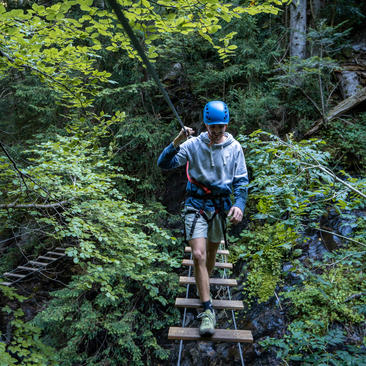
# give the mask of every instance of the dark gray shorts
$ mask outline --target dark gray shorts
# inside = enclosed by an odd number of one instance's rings
[[[185,222],[186,238],[188,241],[192,239],[199,238],[207,238],[210,242],[215,243],[220,243],[223,239],[223,233],[221,219],[218,213],[213,219],[208,222],[200,215],[198,218],[194,231],[191,237],[189,237],[191,230],[192,224],[196,213],[186,213],[187,210],[196,210],[191,207],[185,207]],[[205,212],[209,220],[214,216],[214,212],[205,211]]]

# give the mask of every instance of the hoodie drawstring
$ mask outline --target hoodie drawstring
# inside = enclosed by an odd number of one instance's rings
[[[212,146],[210,146],[210,153],[211,163],[211,167],[214,167],[215,166],[212,153]]]
[[[224,166],[226,165],[226,161],[225,157],[224,148],[225,147],[221,146],[221,153],[223,158],[223,162]]]

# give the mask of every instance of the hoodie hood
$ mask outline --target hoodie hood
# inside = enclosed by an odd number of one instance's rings
[[[226,140],[223,142],[219,144],[215,144],[211,145],[213,147],[225,147],[229,145],[235,141],[235,140],[231,134],[227,132],[224,133]],[[209,136],[207,131],[202,133],[197,137],[200,139],[206,144],[210,146],[210,142]]]

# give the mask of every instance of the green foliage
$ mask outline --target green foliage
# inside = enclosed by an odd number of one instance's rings
[[[364,347],[359,341],[347,347],[343,346],[345,332],[334,325],[341,324],[346,327],[365,323],[364,270],[364,238],[365,219],[356,219],[354,211],[358,209],[364,209],[365,200],[354,189],[365,193],[365,180],[350,177],[346,172],[341,171],[344,180],[335,179],[335,174],[327,167],[332,156],[321,148],[324,143],[314,140],[295,142],[289,138],[286,142],[271,134],[258,131],[243,139],[247,162],[253,173],[250,185],[251,192],[248,203],[249,212],[254,220],[250,226],[250,232],[245,232],[236,246],[236,255],[246,261],[248,270],[247,278],[249,295],[254,294],[263,302],[272,296],[276,285],[280,287],[283,274],[281,270],[284,263],[291,264],[289,271],[299,279],[298,283],[280,293],[282,305],[289,308],[288,314],[291,320],[286,333],[282,339],[269,338],[262,342],[263,347],[277,347],[277,356],[286,362],[301,362],[307,365],[331,364],[342,365],[345,359],[348,365],[363,363],[365,356]],[[296,259],[302,252],[301,246],[307,245],[305,234],[309,228],[318,227],[321,217],[331,208],[335,208],[341,217],[352,219],[355,241],[327,254],[317,261]]]
[[[343,346],[345,332],[337,328],[334,324],[342,324],[346,327],[365,323],[364,270],[365,251],[363,250],[365,221],[362,217],[357,220],[352,210],[364,209],[364,200],[354,189],[365,192],[365,180],[350,177],[346,172],[342,171],[344,181],[336,180],[333,172],[327,167],[331,157],[329,153],[321,149],[323,143],[314,139],[307,141],[294,142],[290,137],[286,142],[268,133],[257,131],[242,139],[246,154],[247,163],[252,172],[249,198],[247,209],[253,220],[250,224],[250,231],[244,231],[240,239],[236,242],[234,259],[244,259],[247,274],[245,296],[251,300],[266,301],[273,295],[275,290],[283,285],[286,273],[282,273],[283,264],[287,263],[292,273],[299,281],[292,287],[286,286],[284,291],[279,293],[281,304],[289,309],[288,314],[291,320],[285,335],[280,339],[269,338],[260,343],[266,347],[276,347],[278,357],[287,363],[297,361],[307,365],[333,364],[342,366],[345,359],[348,365],[363,363],[365,356],[364,347],[359,341],[349,346]],[[355,241],[350,245],[344,246],[316,261],[295,259],[303,253],[302,246],[307,246],[305,234],[309,228],[317,228],[321,217],[331,207],[335,208],[341,217],[351,219],[353,223]]]
[[[354,366],[366,363],[366,353],[359,347],[344,344],[346,337],[346,332],[338,328],[332,330],[328,330],[322,335],[317,335],[306,331],[309,327],[313,327],[325,326],[321,321],[308,320],[306,323],[302,321],[297,321],[290,324],[287,334],[285,334],[283,339],[268,338],[259,343],[266,348],[275,346],[277,349],[277,357],[287,362],[299,362],[303,365],[315,365]],[[335,347],[339,348],[334,350]]]
[[[47,7],[33,3],[31,8],[25,11],[18,9],[7,11],[4,5],[0,4],[1,54],[1,71],[4,75],[9,68],[26,69],[39,76],[50,85],[67,100],[69,107],[84,108],[92,105],[93,99],[100,88],[100,83],[107,82],[110,75],[106,72],[97,70],[94,66],[99,56],[97,52],[103,47],[109,51],[125,50],[130,57],[138,57],[129,40],[124,33],[113,12],[92,7],[93,2],[88,0],[81,1],[65,0]],[[188,34],[197,32],[217,49],[220,57],[224,60],[235,51],[236,46],[229,44],[234,34],[230,32],[218,40],[224,44],[222,46],[214,45],[211,35],[222,27],[217,23],[221,20],[228,22],[244,13],[255,14],[262,12],[278,13],[277,5],[282,5],[283,0],[272,0],[246,7],[234,6],[217,1],[206,1],[202,7],[197,7],[195,2],[177,1],[173,7],[166,0],[153,4],[145,0],[138,4],[128,1],[123,4],[126,16],[136,30],[142,33],[148,56],[154,60],[157,56],[155,42],[160,38],[159,34],[172,33]],[[80,13],[75,17],[76,9],[80,7]]]
[[[333,153],[335,160],[338,160],[341,165],[351,167],[352,170],[359,171],[362,175],[366,168],[366,148],[364,142],[366,139],[366,113],[360,113],[355,120],[347,119],[339,119],[330,123],[330,127],[325,132],[325,138]]]
[[[340,211],[344,209],[355,209],[364,207],[364,199],[354,190],[365,191],[365,180],[353,178],[343,171],[344,179],[336,179],[336,175],[328,168],[329,153],[319,149],[325,143],[320,140],[313,139],[296,142],[289,137],[286,142],[275,136],[261,131],[256,131],[248,137],[242,137],[243,146],[247,151],[248,164],[253,170],[253,178],[250,184],[251,190],[251,196],[256,205],[258,212],[253,217],[257,219],[267,219],[274,222],[278,221],[296,228],[300,231],[303,227],[303,223],[307,220],[318,220],[328,205],[333,204]]]
[[[32,75],[20,75],[11,71],[8,75],[1,78],[2,92],[3,96],[0,100],[0,130],[6,133],[9,141],[16,141],[20,135],[23,139],[30,138],[35,132],[40,131],[45,132],[48,128],[50,130],[56,126],[61,126],[64,119],[59,115],[63,113],[64,108],[55,104],[57,99],[54,91],[43,83],[39,81],[37,77]]]
[[[304,322],[304,329],[315,334],[323,333],[333,322],[339,322],[344,324],[351,323],[361,323],[365,321],[365,315],[356,310],[365,307],[366,302],[363,298],[352,300],[352,295],[360,293],[364,290],[363,285],[365,277],[362,271],[362,258],[365,252],[352,252],[348,249],[346,252],[348,256],[353,255],[346,263],[341,263],[337,265],[333,264],[337,260],[345,256],[345,253],[329,255],[334,261],[329,260],[324,263],[317,263],[316,267],[323,270],[321,274],[315,273],[311,270],[299,265],[296,266],[296,271],[302,277],[303,285],[282,294],[283,298],[290,300],[293,306],[292,311],[296,314],[296,318]],[[353,268],[352,272],[349,268]]]
[[[338,24],[342,22],[347,22],[347,26],[357,26],[363,24],[366,13],[366,8],[364,3],[357,0],[334,0],[336,1],[329,2],[323,10],[321,15],[323,18],[327,18],[330,24]]]
[[[41,334],[41,330],[29,322],[24,322],[24,313],[21,306],[26,298],[18,294],[12,289],[4,286],[0,286],[1,298],[2,305],[1,312],[1,323],[7,323],[6,329],[6,333],[0,332],[0,366],[14,366],[20,364],[26,366],[34,366],[57,365],[54,355],[54,349],[42,343],[40,338]],[[9,305],[3,305],[6,299]]]
[[[0,7],[0,70],[2,83],[0,109],[0,129],[15,135],[7,140],[21,142],[8,148],[24,175],[20,176],[5,155],[0,156],[0,203],[33,204],[33,208],[0,210],[0,234],[6,238],[18,233],[27,235],[26,254],[42,253],[42,245],[58,243],[67,246],[74,277],[67,287],[54,293],[46,309],[38,314],[35,323],[42,329],[43,341],[53,346],[57,365],[89,364],[140,365],[161,363],[168,355],[159,338],[169,324],[177,324],[178,314],[173,308],[177,279],[172,273],[181,256],[181,242],[159,228],[169,220],[162,206],[152,201],[164,182],[154,163],[163,146],[175,135],[177,124],[161,100],[161,95],[140,64],[135,51],[111,11],[98,9],[91,0],[58,2],[50,6],[31,4],[27,11]],[[283,340],[268,340],[268,346],[277,346],[282,360],[307,364],[363,364],[365,359],[359,344],[341,348],[345,332],[333,326],[338,321],[349,327],[364,320],[365,304],[358,294],[364,292],[363,255],[358,244],[333,254],[323,263],[306,263],[304,269],[292,260],[301,254],[303,233],[311,227],[317,227],[320,217],[332,207],[342,215],[353,216],[352,209],[364,209],[364,203],[352,188],[364,191],[365,182],[342,171],[336,172],[351,188],[335,180],[330,169],[336,155],[346,163],[356,160],[362,165],[365,153],[362,146],[363,116],[347,130],[336,121],[326,133],[327,145],[315,140],[295,142],[291,135],[284,141],[263,132],[243,139],[247,161],[253,175],[247,211],[254,220],[237,241],[234,259],[243,261],[248,269],[246,295],[251,300],[267,301],[284,284],[283,263],[293,261],[293,271],[306,281],[282,295],[282,300],[292,311],[289,315],[293,319]],[[303,131],[331,106],[334,81],[329,75],[337,66],[336,58],[346,44],[343,24],[336,29],[324,23],[308,33],[313,56],[301,63],[284,64],[286,31],[273,16],[247,16],[262,11],[274,14],[284,1],[240,2],[240,8],[217,1],[182,1],[173,3],[165,1],[123,2],[124,9],[150,59],[156,63],[160,76],[169,73],[173,62],[182,62],[183,70],[179,78],[165,82],[186,124],[198,124],[203,103],[214,98],[225,99],[230,106],[232,131],[244,133],[259,128],[278,133],[290,130]],[[51,361],[39,338],[40,330],[26,322],[27,337],[36,343],[31,352]],[[350,9],[356,16],[351,21],[355,24],[361,20],[362,5],[341,0],[328,5],[346,14]],[[18,264],[17,248],[4,251],[0,268],[7,269]],[[360,218],[354,225],[354,239],[363,244],[365,224]],[[53,208],[39,208],[36,204],[54,204]],[[5,351],[0,357],[17,357]],[[24,347],[14,350],[21,355]]]
[[[151,364],[153,359],[167,357],[167,352],[158,345],[155,333],[176,320],[176,313],[170,303],[175,296],[177,280],[170,268],[178,266],[178,260],[171,257],[167,248],[176,246],[168,234],[157,227],[152,220],[154,214],[144,206],[129,201],[124,192],[116,189],[116,181],[131,179],[111,164],[114,147],[113,141],[108,147],[101,147],[100,143],[109,136],[111,126],[124,118],[121,114],[112,118],[100,116],[98,125],[84,129],[80,127],[87,122],[73,121],[65,135],[56,135],[44,142],[35,141],[34,147],[26,152],[33,164],[22,171],[32,178],[28,183],[28,193],[22,187],[20,178],[9,169],[2,171],[4,180],[8,179],[8,196],[3,198],[11,202],[17,198],[20,204],[24,200],[48,200],[61,203],[55,214],[35,208],[23,213],[23,222],[42,227],[45,242],[50,241],[65,243],[68,247],[67,253],[78,267],[77,274],[68,287],[54,294],[55,299],[50,303],[46,311],[38,314],[37,323],[42,329],[47,330],[47,341],[61,351],[57,354],[58,364],[70,364],[83,361],[89,364],[96,364],[108,360],[117,366],[133,361],[135,365]],[[8,213],[3,212],[2,216],[14,220],[13,227],[21,209],[10,209]]]
[[[282,266],[289,254],[291,248],[296,244],[297,234],[289,228],[285,228],[283,224],[279,223],[272,225],[265,225],[259,228],[253,228],[240,234],[240,238],[235,244],[233,248],[234,256],[233,260],[244,259],[248,264],[245,271],[247,271],[246,286],[244,290],[244,298],[250,301],[257,298],[259,302],[264,302],[274,295],[275,289],[281,279]]]
[[[279,64],[278,70],[281,70],[281,74],[277,74],[270,79],[277,83],[276,88],[286,105],[289,115],[296,120],[296,126],[292,126],[292,130],[295,130],[300,135],[309,130],[315,120],[326,117],[331,106],[334,92],[337,87],[337,83],[333,76],[334,70],[339,70],[340,66],[337,58],[348,45],[345,40],[350,33],[350,29],[341,31],[343,24],[335,26],[329,26],[325,21],[321,21],[314,30],[310,27],[307,33],[307,38],[310,48],[310,56],[304,59],[292,58]]]

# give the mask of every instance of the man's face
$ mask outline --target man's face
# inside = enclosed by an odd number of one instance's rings
[[[221,142],[223,141],[221,141],[224,136],[227,126],[226,124],[217,124],[207,125],[206,123],[206,127],[208,131],[211,142],[216,144]]]

